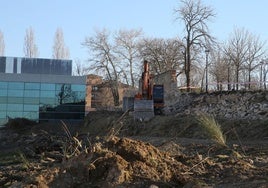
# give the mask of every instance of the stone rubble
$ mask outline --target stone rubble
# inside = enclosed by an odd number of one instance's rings
[[[214,115],[221,118],[234,119],[247,119],[249,120],[264,119],[268,118],[268,91],[232,91],[230,92],[218,92],[205,94],[185,93],[181,93],[177,98],[177,102],[170,106],[166,108],[166,112],[171,113],[185,114],[202,112]]]

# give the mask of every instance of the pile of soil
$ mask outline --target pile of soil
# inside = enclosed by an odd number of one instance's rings
[[[240,120],[233,122],[226,120],[219,120],[227,140],[227,146],[221,146],[211,140],[199,124],[195,117],[189,115],[181,116],[157,116],[149,122],[136,122],[130,113],[101,111],[89,113],[83,124],[71,124],[64,122],[39,124],[35,124],[25,121],[25,125],[19,126],[13,122],[13,126],[6,126],[0,130],[0,187],[130,187],[134,188],[145,187],[225,187],[268,187],[268,135],[266,122],[244,122]]]
[[[112,139],[108,141],[95,143],[94,145],[88,153],[83,152],[78,155],[63,161],[61,165],[56,169],[58,175],[54,174],[54,178],[51,178],[51,171],[47,174],[43,174],[38,177],[39,180],[46,180],[45,183],[50,187],[77,187],[81,186],[86,187],[148,187],[153,184],[161,185],[165,187],[180,186],[184,185],[192,179],[186,172],[190,168],[175,160],[167,154],[161,152],[153,146],[142,142],[124,138],[113,137]],[[49,182],[46,177],[49,175]]]

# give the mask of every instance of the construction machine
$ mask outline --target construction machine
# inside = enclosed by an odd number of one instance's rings
[[[160,84],[154,84],[153,81],[153,76],[150,72],[149,67],[149,62],[145,60],[144,63],[144,69],[140,82],[140,91],[135,95],[134,104],[134,119],[145,120],[150,120],[156,114],[161,114],[162,110],[164,106],[164,86]]]

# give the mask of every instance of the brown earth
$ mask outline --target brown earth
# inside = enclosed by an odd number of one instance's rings
[[[194,115],[157,116],[148,122],[138,122],[133,120],[133,116],[129,113],[99,111],[89,113],[84,122],[80,123],[63,122],[45,123],[36,124],[24,119],[11,120],[7,125],[0,130],[0,187],[123,187],[146,187],[150,188],[165,187],[268,187],[268,120],[247,121],[243,120],[218,120],[227,141],[227,146],[220,146],[210,138],[206,131],[202,129]]]

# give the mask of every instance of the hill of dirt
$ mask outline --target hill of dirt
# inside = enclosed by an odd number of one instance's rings
[[[96,111],[88,114],[84,122],[77,124],[66,122],[60,122],[36,124],[24,119],[13,120],[0,130],[0,187],[130,187],[134,188],[141,187],[155,188],[172,187],[268,187],[268,120],[237,120],[217,119],[226,138],[226,146],[222,146],[216,143],[202,127],[196,115],[183,114],[166,116],[156,116],[151,120],[147,122],[134,121],[133,115],[130,113],[103,111]]]

